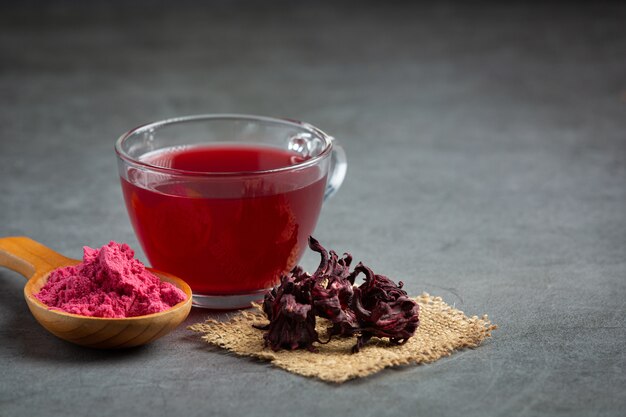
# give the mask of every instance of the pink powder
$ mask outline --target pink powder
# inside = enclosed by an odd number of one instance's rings
[[[134,251],[126,244],[120,244],[113,241],[99,249],[84,247],[83,262],[75,266],[63,267],[53,271],[44,287],[34,296],[49,307],[71,313],[86,316],[117,318],[131,317],[155,313],[168,309],[187,298],[185,293],[170,283],[162,282],[154,274],[150,273],[140,261],[134,258]]]

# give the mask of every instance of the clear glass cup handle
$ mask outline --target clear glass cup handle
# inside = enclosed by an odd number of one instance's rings
[[[347,158],[344,149],[335,142],[334,138],[331,138],[333,142],[333,147],[331,157],[331,166],[323,201],[326,201],[336,193],[342,184],[345,178],[347,170]]]

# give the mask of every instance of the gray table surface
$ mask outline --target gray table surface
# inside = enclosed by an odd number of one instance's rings
[[[0,416],[320,415],[363,416],[396,415],[462,416],[624,415],[626,404],[626,25],[625,5],[535,5],[488,3],[460,7],[448,2],[425,5],[343,2],[336,4],[241,2],[197,3],[29,3],[0,7],[0,236],[26,235],[72,257],[80,257],[82,245],[99,246],[113,239],[139,247],[126,215],[116,173],[113,142],[120,133],[141,123],[184,114],[235,112],[287,117],[309,121],[334,135],[349,153],[349,173],[341,191],[324,208],[315,235],[329,247],[349,252],[382,273],[405,281],[410,292],[430,291],[471,315],[487,313],[500,327],[486,344],[428,365],[404,367],[338,386],[296,376],[257,361],[239,358],[205,346],[183,326],[147,347],[118,352],[94,351],[59,341],[36,324],[22,299],[23,277],[6,269],[0,269]],[[215,315],[193,309],[187,324]],[[303,263],[310,268],[316,260],[307,255]]]

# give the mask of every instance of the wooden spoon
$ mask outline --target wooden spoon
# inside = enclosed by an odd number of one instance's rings
[[[184,321],[191,309],[192,295],[190,287],[182,280],[169,274],[150,268],[146,268],[165,282],[172,283],[187,294],[186,300],[163,312],[148,315],[126,318],[105,318],[81,316],[51,309],[33,296],[45,285],[51,271],[59,267],[79,264],[79,260],[67,258],[45,246],[26,237],[0,238],[0,266],[5,266],[19,273],[28,279],[24,289],[24,295],[30,311],[41,325],[59,338],[79,345],[104,349],[126,348],[146,344],[168,333]]]

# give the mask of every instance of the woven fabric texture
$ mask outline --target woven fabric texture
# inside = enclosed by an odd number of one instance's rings
[[[260,311],[242,311],[227,322],[211,320],[190,326],[189,329],[202,334],[202,339],[209,344],[221,347],[241,356],[249,356],[269,361],[273,364],[288,371],[305,376],[318,378],[327,382],[342,383],[351,379],[367,376],[392,366],[433,362],[460,349],[477,347],[486,339],[497,326],[490,322],[487,315],[468,317],[462,312],[448,305],[439,297],[434,297],[426,293],[415,298],[420,307],[420,324],[414,336],[402,345],[392,345],[384,339],[373,338],[359,353],[352,354],[351,349],[357,338],[334,338],[327,344],[317,344],[318,352],[310,352],[306,350],[288,351],[274,351],[264,346],[263,331],[254,328],[253,324],[263,325],[267,323],[267,317]],[[316,323],[317,330],[326,328],[325,323]]]

